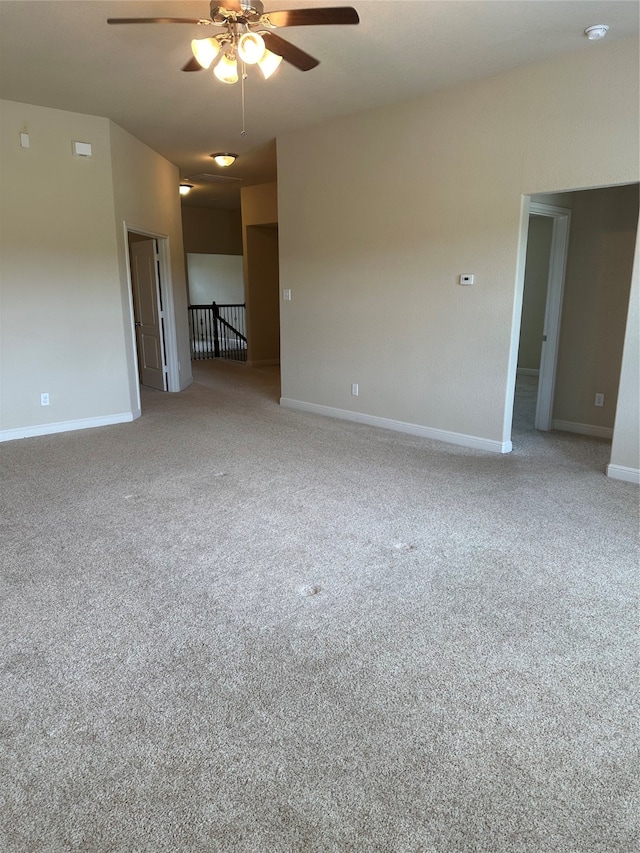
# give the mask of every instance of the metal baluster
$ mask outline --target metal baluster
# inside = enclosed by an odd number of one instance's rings
[[[213,339],[214,347],[214,357],[219,359],[220,355],[219,328],[219,311],[215,301],[212,304]]]

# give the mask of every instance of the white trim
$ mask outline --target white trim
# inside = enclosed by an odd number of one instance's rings
[[[531,201],[529,207],[529,216],[536,215],[552,218],[553,222],[550,252],[548,279],[538,391],[535,419],[535,429],[548,431],[551,427],[561,320],[565,277],[572,210],[552,205]]]
[[[601,427],[593,425],[557,420],[553,419],[552,428],[556,430],[565,431],[589,436],[612,439],[613,435],[613,428]]]
[[[181,391],[178,362],[178,349],[172,275],[169,236],[157,237],[158,245],[160,277],[160,285],[162,289],[165,343],[166,347],[167,387],[168,392],[177,392]]]
[[[445,442],[474,449],[498,453],[509,453],[512,449],[512,442],[501,442],[453,432],[385,418],[287,398],[280,398],[280,406],[306,412],[340,419]]]
[[[515,283],[515,290],[511,322],[511,332],[510,355],[507,368],[505,406],[503,412],[502,436],[505,442],[512,438],[512,433],[518,358],[523,306],[524,284],[529,217],[530,197],[522,194],[521,199],[521,208],[520,231],[518,238],[517,263]]]
[[[631,467],[609,464],[607,467],[607,476],[610,478],[640,485],[640,469],[631,468]]]
[[[523,368],[517,367],[517,375],[539,376],[539,369],[527,368]]]
[[[132,421],[140,417],[141,412],[139,410],[132,412],[127,412],[106,416],[30,426],[0,431],[0,442],[1,442],[78,430],[113,425]]]

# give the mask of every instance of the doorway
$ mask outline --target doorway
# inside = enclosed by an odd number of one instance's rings
[[[131,275],[135,337],[139,379],[142,385],[164,391],[167,391],[167,376],[164,320],[162,291],[158,266],[157,240],[132,233],[129,233],[129,259]]]
[[[278,224],[259,224],[246,227],[246,260],[245,267],[248,355],[248,363],[252,366],[275,366],[280,364],[279,278]]]
[[[528,238],[524,277],[524,287],[517,369],[518,377],[529,377],[528,382],[523,378],[520,382],[530,394],[535,387],[535,401],[534,426],[536,430],[549,431],[552,427],[553,404],[561,319],[571,217],[570,209],[532,201],[529,208]]]
[[[520,274],[522,302],[519,327],[513,331],[518,335],[518,356],[512,363],[516,405],[513,412],[512,429],[520,430],[519,385],[533,387],[539,381],[534,415],[525,428],[546,431],[550,429],[607,439],[612,439],[628,310],[639,207],[639,187],[633,184],[546,195],[524,200],[522,245]],[[547,272],[538,264],[538,285],[546,276],[547,292],[542,294],[544,317],[542,325],[531,331],[531,300],[525,291],[534,279],[532,257],[536,223],[547,236],[539,251],[549,259]],[[538,336],[539,367],[527,335]]]
[[[132,332],[131,337],[132,359],[137,379],[138,404],[140,404],[140,385],[163,391],[179,391],[179,377],[174,307],[171,280],[168,238],[124,223],[129,291],[129,306]]]

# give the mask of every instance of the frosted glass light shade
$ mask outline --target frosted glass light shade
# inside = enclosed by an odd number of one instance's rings
[[[179,191],[180,195],[187,195],[193,187],[194,186],[186,183],[181,183],[179,186]]]
[[[233,164],[237,158],[237,155],[232,153],[217,153],[210,156],[215,160],[216,164],[222,167],[227,167]]]
[[[238,44],[238,54],[241,60],[247,64],[257,64],[264,54],[265,50],[265,46],[263,38],[257,33],[248,32],[243,34],[240,38]]]
[[[191,41],[191,46],[192,52],[197,62],[205,69],[209,69],[218,54],[220,50],[220,46],[217,40],[213,38],[206,38],[204,39],[195,39]]]
[[[262,57],[258,62],[258,65],[265,79],[268,79],[276,70],[282,61],[282,57],[266,49]]]
[[[232,84],[238,82],[238,73],[237,62],[234,54],[228,55],[225,53],[216,65],[213,72],[217,79],[224,83]]]

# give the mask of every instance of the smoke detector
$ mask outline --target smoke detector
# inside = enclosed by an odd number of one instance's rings
[[[605,37],[609,29],[608,25],[600,24],[598,25],[593,25],[586,28],[584,32],[589,40],[599,40]]]

